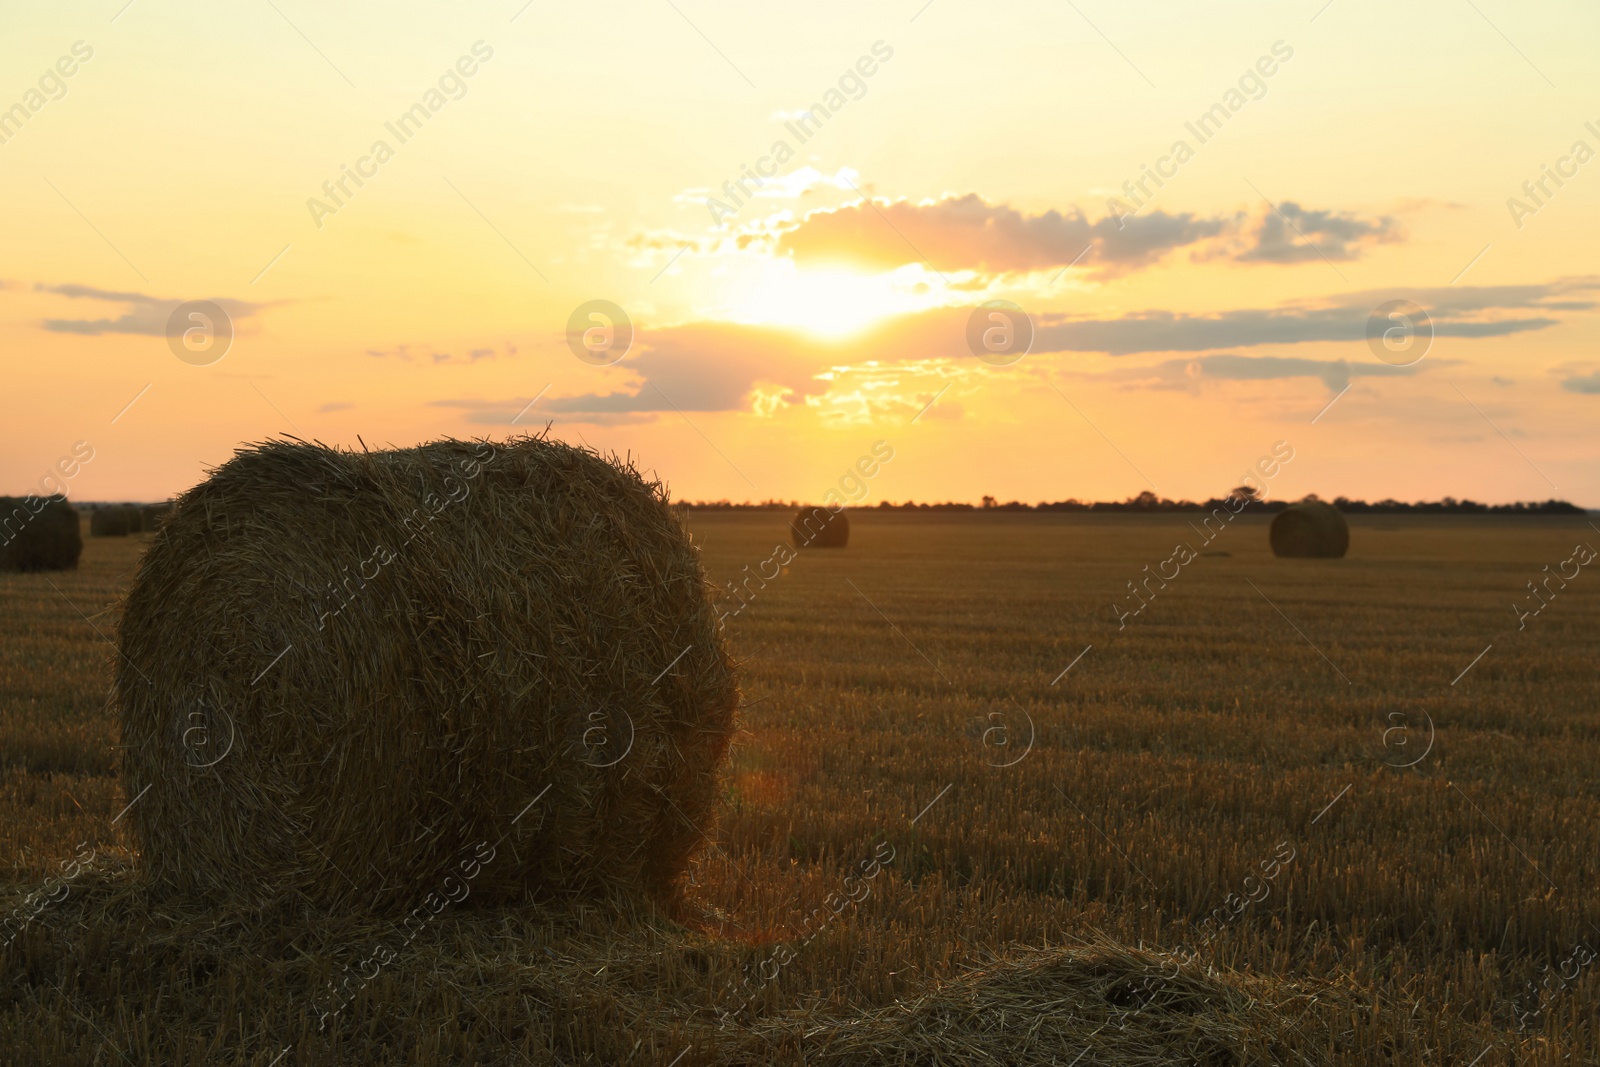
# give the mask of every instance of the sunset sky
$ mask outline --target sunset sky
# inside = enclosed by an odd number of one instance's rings
[[[0,493],[26,493],[81,440],[95,452],[69,483],[74,500],[158,499],[189,488],[239,444],[283,433],[354,448],[539,429],[632,457],[686,499],[818,499],[879,439],[895,448],[863,502],[1217,495],[1279,440],[1295,449],[1272,494],[1510,501],[1559,497],[1600,508],[1600,267],[1594,260],[1600,225],[1600,8],[1568,2],[1531,8],[1497,0],[1116,5],[1099,0],[991,5],[952,0],[766,7],[695,0],[424,5],[111,1],[8,12],[0,52],[0,330],[11,396],[0,434]],[[620,305],[633,322],[632,348],[620,360],[580,359],[568,344],[568,318],[593,299]],[[220,360],[180,360],[166,334],[175,307],[210,300],[230,316],[236,336]],[[1009,300],[1032,319],[1033,347],[1014,361],[977,358],[967,340],[974,307]],[[1435,337],[1381,360],[1366,339],[1373,310],[1398,299],[1421,306]]]

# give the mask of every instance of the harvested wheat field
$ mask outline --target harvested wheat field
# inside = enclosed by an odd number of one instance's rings
[[[1243,515],[1218,541],[1232,555],[1197,559],[1119,630],[1113,597],[1184,534],[1182,516],[896,515],[853,512],[850,552],[796,554],[726,625],[745,695],[717,817],[674,908],[640,896],[498,902],[412,885],[418,912],[389,916],[275,900],[269,908],[192,900],[144,878],[119,773],[119,724],[106,703],[118,656],[107,640],[151,534],[87,541],[76,572],[0,575],[0,840],[7,858],[0,1041],[6,1062],[64,1064],[1168,1064],[1574,1064],[1600,1061],[1599,899],[1595,595],[1578,579],[1521,629],[1509,603],[1542,566],[1596,536],[1582,519],[1354,518],[1345,560],[1275,560],[1263,516]],[[710,579],[729,583],[788,539],[787,511],[689,515]],[[462,841],[467,860],[492,866],[502,841]]]

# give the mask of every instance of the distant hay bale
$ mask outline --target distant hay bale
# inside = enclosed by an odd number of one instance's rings
[[[140,509],[141,517],[141,526],[144,531],[153,532],[158,529],[160,523],[173,509],[173,502],[169,500],[163,502],[143,505]]]
[[[125,786],[147,876],[182,893],[263,905],[293,897],[330,910],[389,910],[467,889],[475,900],[513,901],[537,894],[642,893],[670,903],[712,816],[739,695],[697,554],[657,484],[590,451],[531,436],[503,443],[444,441],[402,450],[356,453],[282,440],[245,448],[180,499],[147,551],[125,605],[115,697],[123,726]]]
[[[795,547],[843,548],[847,546],[849,538],[849,521],[842,511],[835,512],[825,507],[809,507],[800,509],[790,523],[791,538]]]
[[[137,507],[124,505],[97,506],[90,515],[90,534],[97,537],[124,536],[139,532],[143,527],[141,510]]]
[[[82,540],[78,512],[63,496],[18,498],[0,496],[0,571],[36,571],[76,569],[82,550]]]
[[[1341,558],[1346,554],[1349,543],[1349,529],[1345,517],[1332,505],[1318,500],[1305,500],[1290,506],[1276,515],[1271,524],[1269,538],[1275,556],[1293,558]]]

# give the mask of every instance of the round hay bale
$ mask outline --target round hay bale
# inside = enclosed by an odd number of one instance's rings
[[[92,511],[90,521],[90,534],[97,537],[118,536],[127,536],[141,531],[142,526],[142,516],[139,508],[126,505],[101,505]]]
[[[163,502],[143,505],[140,509],[141,517],[141,527],[144,531],[153,532],[158,529],[159,525],[173,509],[173,504],[171,500]]]
[[[262,905],[297,897],[325,910],[393,910],[427,898],[511,901],[547,894],[644,894],[673,904],[691,854],[706,840],[738,701],[736,679],[719,635],[698,554],[655,483],[590,451],[533,436],[500,443],[443,441],[403,450],[352,453],[291,440],[246,447],[182,497],[151,543],[125,604],[115,696],[123,725],[125,786],[147,876],[180,892]]]
[[[0,497],[0,571],[35,571],[76,569],[82,550],[82,539],[78,512],[63,496],[41,497],[32,496],[25,498]]]
[[[1348,552],[1349,530],[1345,517],[1332,505],[1318,500],[1306,500],[1291,505],[1276,515],[1271,524],[1269,538],[1275,556],[1293,558],[1341,558]]]
[[[842,511],[835,512],[825,507],[809,507],[800,509],[791,521],[790,530],[793,543],[797,548],[842,548],[847,546],[849,538],[849,521]]]

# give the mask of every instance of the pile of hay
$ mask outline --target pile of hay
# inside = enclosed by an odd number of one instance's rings
[[[697,553],[656,484],[587,450],[531,436],[502,443],[443,441],[405,450],[354,453],[288,440],[247,447],[181,498],[152,541],[126,602],[115,691],[123,728],[125,786],[147,876],[181,893],[262,905],[297,896],[319,908],[391,910],[436,899],[515,900],[542,893],[642,893],[671,903],[712,814],[739,696]]]
[[[767,1019],[753,1026],[764,1062],[795,1061],[819,1067],[850,1067],[857,1064],[937,1064],[943,1067],[987,1067],[998,1064],[1152,1067],[1157,1064],[1293,1063],[1302,1050],[1326,1052],[1342,1044],[1333,1032],[1351,1013],[1338,1013],[1326,985],[1312,993],[1288,983],[1220,973],[1105,941],[1079,949],[1019,950],[913,999],[846,1019]],[[1331,1003],[1314,1008],[1319,995]]]
[[[35,571],[76,569],[82,549],[82,541],[78,512],[63,496],[17,498],[0,496],[0,571]]]
[[[825,507],[807,507],[800,510],[790,522],[791,537],[795,547],[843,548],[847,546],[849,538],[849,523],[842,511],[835,512]]]
[[[1269,537],[1274,556],[1293,558],[1341,558],[1347,553],[1349,542],[1349,527],[1344,517],[1333,505],[1317,500],[1305,500],[1289,506],[1272,520]]]
[[[90,532],[92,536],[102,537],[111,536],[127,536],[141,531],[143,527],[143,516],[140,507],[129,505],[101,505],[92,511],[90,521]]]

